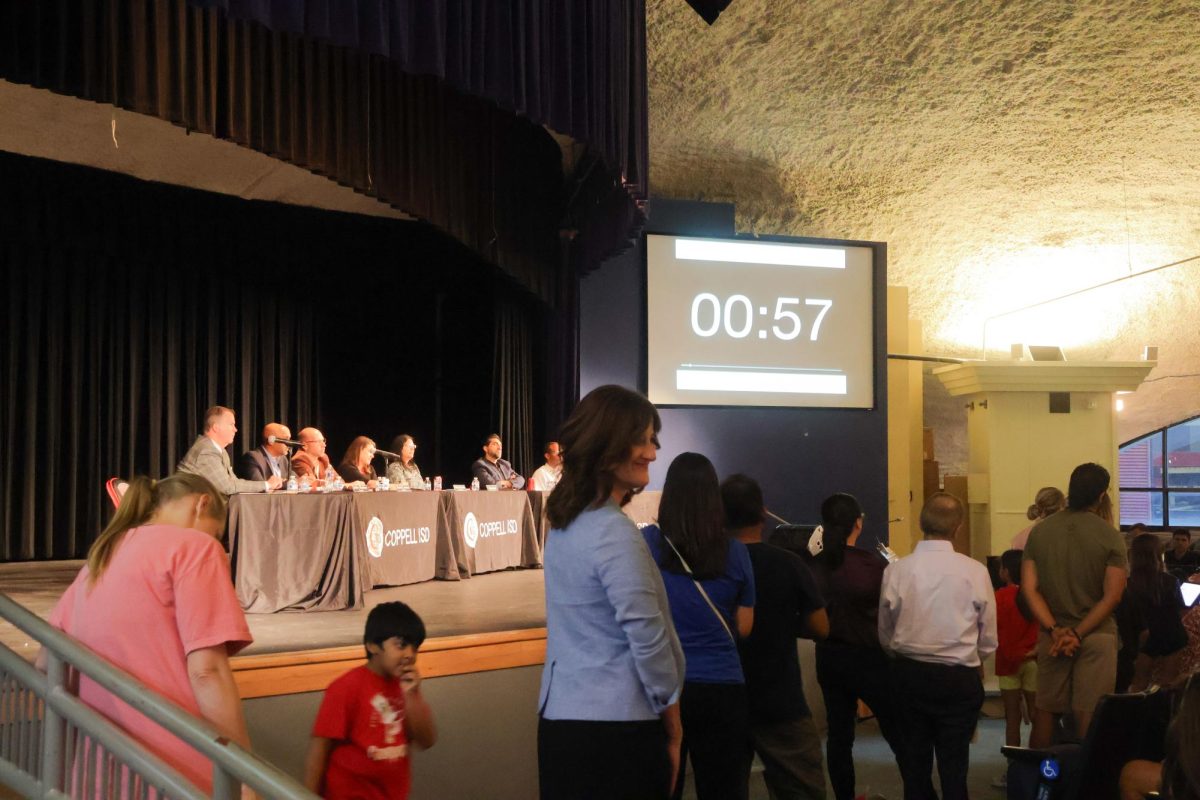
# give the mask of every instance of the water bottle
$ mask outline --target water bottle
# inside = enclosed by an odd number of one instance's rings
[[[346,486],[345,482],[339,473],[335,473],[336,476],[334,482],[334,492],[340,492],[345,490]]]
[[[293,473],[289,475],[289,477],[286,486],[287,493],[292,494],[296,493],[298,490],[298,486],[295,474]]]
[[[300,491],[304,493],[310,493],[312,486],[310,478],[307,474],[301,478],[300,483]]]
[[[424,488],[427,492],[432,490],[432,484],[431,479],[427,476],[424,480]]]
[[[375,491],[388,491],[389,487],[389,480],[386,475],[378,477],[376,484]]]
[[[480,487],[480,483],[478,477],[473,477],[471,484],[471,491],[478,491]]]
[[[443,486],[442,477],[440,476],[435,476],[433,480],[433,491],[442,491]]]
[[[330,465],[325,472],[323,489],[326,493],[334,490],[335,482],[337,476],[335,471]]]

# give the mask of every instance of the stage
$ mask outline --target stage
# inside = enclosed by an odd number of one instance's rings
[[[480,574],[466,581],[431,581],[399,587],[372,590],[365,593],[365,607],[356,610],[245,614],[255,641],[233,660],[243,697],[259,697],[322,689],[328,680],[362,658],[361,635],[369,609],[382,602],[398,600],[411,605],[425,621],[428,639],[422,650],[422,668],[427,678],[541,663],[544,654],[545,622],[543,573],[539,568]],[[82,565],[82,561],[18,562],[0,565],[0,589],[45,620]],[[0,621],[0,642],[33,661],[38,648],[24,633]]]

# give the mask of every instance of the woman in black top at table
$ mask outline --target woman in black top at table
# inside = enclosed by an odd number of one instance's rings
[[[353,440],[336,469],[340,476],[348,483],[360,482],[366,484],[370,488],[374,488],[376,484],[376,473],[371,463],[376,453],[376,444],[369,437],[359,436]]]
[[[900,744],[891,702],[889,661],[878,641],[877,617],[883,573],[887,563],[877,552],[856,547],[865,517],[856,498],[840,492],[827,498],[821,506],[822,525],[814,533],[809,547],[813,575],[826,600],[830,626],[828,639],[816,643],[816,668],[827,712],[827,766],[835,800],[851,800],[855,795],[855,774],[852,754],[859,697],[867,704],[879,722],[880,730],[895,755]]]

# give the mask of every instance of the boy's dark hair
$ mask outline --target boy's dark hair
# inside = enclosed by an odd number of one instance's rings
[[[1014,549],[1011,549],[1004,552],[1001,557],[1001,565],[1008,573],[1010,582],[1015,585],[1020,585],[1020,577],[1023,551]]]
[[[738,529],[750,527],[761,523],[764,518],[764,508],[762,491],[758,483],[748,476],[739,473],[729,476],[721,483],[720,488],[724,511],[724,524],[727,529]]]
[[[1080,511],[1088,509],[1095,505],[1110,486],[1110,474],[1105,468],[1098,464],[1089,462],[1077,466],[1071,474],[1068,492],[1068,507],[1074,511]]]
[[[379,604],[371,610],[366,621],[363,639],[364,644],[374,644],[381,647],[385,641],[393,637],[399,637],[416,649],[423,643],[426,637],[425,625],[417,613],[403,602],[395,601]],[[371,653],[367,650],[367,657],[371,658]]]
[[[1173,538],[1177,536],[1186,536],[1190,542],[1192,537],[1192,533],[1190,529],[1186,528],[1177,528],[1172,530],[1171,534]]]

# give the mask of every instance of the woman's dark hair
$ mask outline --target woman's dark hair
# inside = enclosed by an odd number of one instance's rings
[[[226,520],[227,499],[205,478],[197,474],[178,472],[168,478],[156,481],[142,475],[131,479],[111,521],[89,548],[87,559],[89,585],[93,585],[102,575],[127,531],[145,525],[162,504],[190,495],[206,495],[209,499],[205,515],[218,520]]]
[[[566,528],[585,509],[602,505],[613,492],[613,470],[630,458],[631,450],[642,438],[647,428],[652,428],[655,446],[662,422],[655,407],[641,394],[617,385],[605,385],[595,389],[582,399],[560,430],[557,440],[564,452],[562,476],[546,505],[547,516],[553,528]],[[624,498],[625,503],[632,497],[631,493]]]
[[[720,489],[715,469],[709,459],[698,453],[684,452],[675,458],[668,469],[658,509],[658,523],[664,537],[668,537],[686,561],[695,579],[714,578],[724,574],[729,546],[724,527],[724,515]],[[681,574],[686,572],[672,548],[668,544],[662,548],[660,565],[663,569]]]
[[[1130,573],[1128,581],[1129,589],[1148,599],[1155,605],[1160,604],[1163,584],[1160,575],[1163,571],[1160,543],[1156,535],[1149,533],[1136,535],[1130,545],[1129,557]]]
[[[1162,793],[1174,800],[1200,800],[1200,759],[1196,758],[1200,750],[1200,672],[1191,676],[1184,688],[1179,707],[1167,731],[1165,754],[1162,766]]]
[[[344,455],[341,463],[358,469],[359,459],[360,454],[366,447],[375,445],[372,439],[366,436],[358,436],[352,441]],[[375,477],[375,472],[372,464],[368,463],[366,469],[362,472],[369,477]]]
[[[1078,466],[1074,469],[1070,477],[1067,501],[1069,508],[1074,511],[1080,511],[1090,508],[1098,502],[1108,489],[1110,484],[1110,476],[1108,471],[1101,465],[1089,462]]]
[[[837,570],[843,563],[847,541],[862,513],[861,507],[855,497],[846,493],[837,493],[827,498],[822,504],[821,511],[823,534],[823,548],[817,559],[831,572]]]
[[[415,648],[419,648],[426,638],[426,628],[421,618],[412,608],[400,601],[380,603],[370,611],[365,626],[363,638],[364,644],[374,644],[381,647],[387,639],[398,637]],[[366,657],[372,657],[369,649]]]
[[[404,446],[410,441],[414,441],[412,436],[407,434],[400,434],[393,439],[391,445],[391,451],[401,456]],[[415,465],[415,454],[411,463]],[[402,458],[400,463],[403,463]]]

